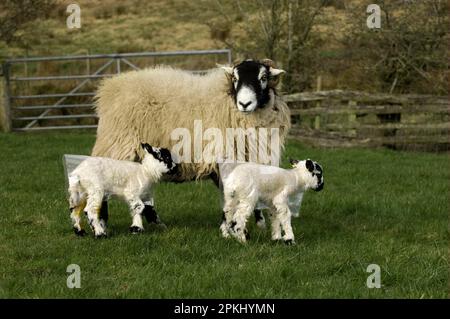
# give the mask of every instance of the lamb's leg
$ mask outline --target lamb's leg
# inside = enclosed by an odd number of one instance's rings
[[[264,229],[266,228],[266,225],[264,216],[262,210],[258,209],[256,209],[255,208],[254,213],[256,224],[259,228]]]
[[[86,232],[85,231],[82,227],[81,222],[81,216],[84,209],[86,205],[86,200],[82,200],[79,205],[74,207],[71,207],[70,210],[71,211],[70,216],[73,223],[73,229],[75,234],[79,236],[84,236]]]
[[[92,192],[88,192],[88,196],[87,203],[85,210],[89,223],[93,231],[96,238],[106,237],[106,231],[104,223],[100,221],[99,215],[100,215],[101,206],[103,198],[103,192],[98,190]]]
[[[220,229],[224,238],[229,238],[230,234],[230,226],[232,222],[233,214],[233,198],[228,195],[223,196],[226,197],[224,205],[222,218],[222,222],[220,226]]]
[[[132,199],[128,200],[129,208],[130,206],[130,211],[132,218],[132,224],[130,227],[130,232],[135,234],[143,232],[144,230],[142,219],[142,216],[144,209],[145,206],[141,199],[137,198]]]
[[[277,210],[277,217],[284,233],[283,237],[282,237],[284,241],[287,245],[291,245],[295,244],[293,230],[292,231],[291,220],[292,216],[291,212],[287,203],[282,203],[284,204],[279,204],[276,206]]]
[[[230,237],[229,230],[228,224],[232,222],[227,222],[227,215],[230,215],[229,212],[223,211],[222,220],[222,222],[220,226],[220,230],[223,238],[228,238]]]
[[[261,209],[254,209],[254,213],[255,219],[256,224],[259,228],[264,229],[266,228],[265,219]],[[221,190],[223,189],[220,177],[217,173],[214,172],[209,175],[212,180],[216,186],[217,187]],[[222,218],[222,223],[220,227],[221,229],[226,227],[223,224],[224,218]],[[222,197],[220,201],[224,201]]]
[[[161,220],[154,207],[153,193],[150,190],[148,193],[143,195],[142,199],[144,204],[144,208],[142,213],[146,220],[148,224],[153,223],[163,227],[163,228],[167,228],[166,226]]]
[[[99,218],[101,223],[106,227],[106,226],[108,219],[109,215],[108,210],[108,203],[107,199],[104,199],[101,205]]]
[[[280,220],[279,219],[277,215],[277,212],[275,207],[271,208],[269,213],[271,225],[271,236],[272,240],[277,241],[282,239],[281,226]]]
[[[246,203],[239,203],[235,213],[233,217],[232,222],[230,227],[232,235],[240,242],[245,243],[247,239],[248,235],[247,231],[246,226],[247,221],[254,209],[254,205]]]

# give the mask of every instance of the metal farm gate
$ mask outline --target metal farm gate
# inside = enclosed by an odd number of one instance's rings
[[[197,73],[204,73],[209,69],[215,67],[215,63],[231,63],[231,50],[218,50],[155,52],[66,56],[24,58],[10,59],[3,64],[5,113],[8,129],[14,131],[29,131],[63,129],[84,129],[97,127],[97,118],[93,110],[93,99],[98,80],[107,77],[129,70],[135,70],[155,64],[168,64]]]

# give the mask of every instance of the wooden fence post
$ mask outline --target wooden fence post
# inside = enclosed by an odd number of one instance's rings
[[[11,132],[11,124],[10,107],[8,91],[9,90],[8,85],[9,69],[9,65],[5,63],[2,67],[2,73],[0,76],[0,131],[7,132]]]
[[[315,116],[314,121],[314,129],[316,130],[320,130],[321,124],[321,118],[319,114]],[[317,77],[317,81],[316,92],[317,92],[321,91],[322,87],[322,78],[320,75]],[[316,107],[321,107],[321,103],[319,100],[316,104]]]
[[[354,112],[355,113],[350,113],[348,116],[348,122],[349,128],[348,132],[350,136],[356,137],[357,133],[356,128],[357,122],[356,117],[356,113]],[[354,108],[357,106],[357,102],[353,100],[349,100],[348,103],[349,108]]]

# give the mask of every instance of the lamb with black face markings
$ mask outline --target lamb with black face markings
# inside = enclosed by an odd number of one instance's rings
[[[158,182],[164,174],[172,174],[176,172],[177,167],[168,149],[153,147],[146,143],[141,145],[145,153],[142,163],[138,163],[127,161],[121,161],[108,158],[96,157],[89,157],[80,163],[69,175],[69,201],[74,230],[76,235],[84,235],[85,232],[81,225],[81,215],[83,210],[94,233],[95,237],[106,237],[106,221],[100,218],[102,202],[110,196],[116,196],[125,200],[129,206],[133,222],[129,230],[133,233],[139,233],[143,231],[142,215],[146,213],[142,198],[152,185]]]
[[[289,207],[289,197],[294,196],[309,189],[319,191],[323,189],[324,185],[323,171],[321,165],[308,159],[303,161],[291,160],[292,169],[285,169],[273,166],[262,165],[253,163],[244,163],[239,165],[223,180],[224,200],[224,220],[221,226],[222,235],[226,238],[233,236],[239,241],[245,243],[248,236],[246,225],[248,219],[258,202],[262,202],[269,207],[271,223],[272,240],[282,240],[289,245],[295,244],[294,235],[291,224],[292,213]]]

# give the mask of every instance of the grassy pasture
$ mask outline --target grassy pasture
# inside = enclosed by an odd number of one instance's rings
[[[250,222],[251,241],[246,245],[220,238],[218,226],[220,222],[219,191],[209,182],[159,185],[156,194],[157,208],[168,227],[166,231],[148,226],[144,234],[135,236],[127,233],[131,221],[125,204],[114,202],[110,205],[109,238],[97,241],[91,236],[77,238],[72,232],[68,213],[61,157],[63,153],[89,154],[95,138],[92,133],[44,133],[40,134],[0,134],[0,297],[41,298],[67,297],[72,298],[85,297],[207,298],[249,297],[262,298],[360,297],[379,298],[446,298],[448,294],[448,220],[449,202],[448,183],[450,175],[447,154],[406,153],[383,150],[328,150],[308,148],[294,142],[288,144],[283,163],[288,156],[301,159],[310,157],[324,166],[325,188],[322,193],[306,193],[300,217],[292,221],[298,245],[292,247],[271,243],[268,232],[260,231]],[[73,262],[81,267],[81,289],[66,288],[66,267]],[[366,288],[366,267],[373,263],[380,265],[382,289]]]

